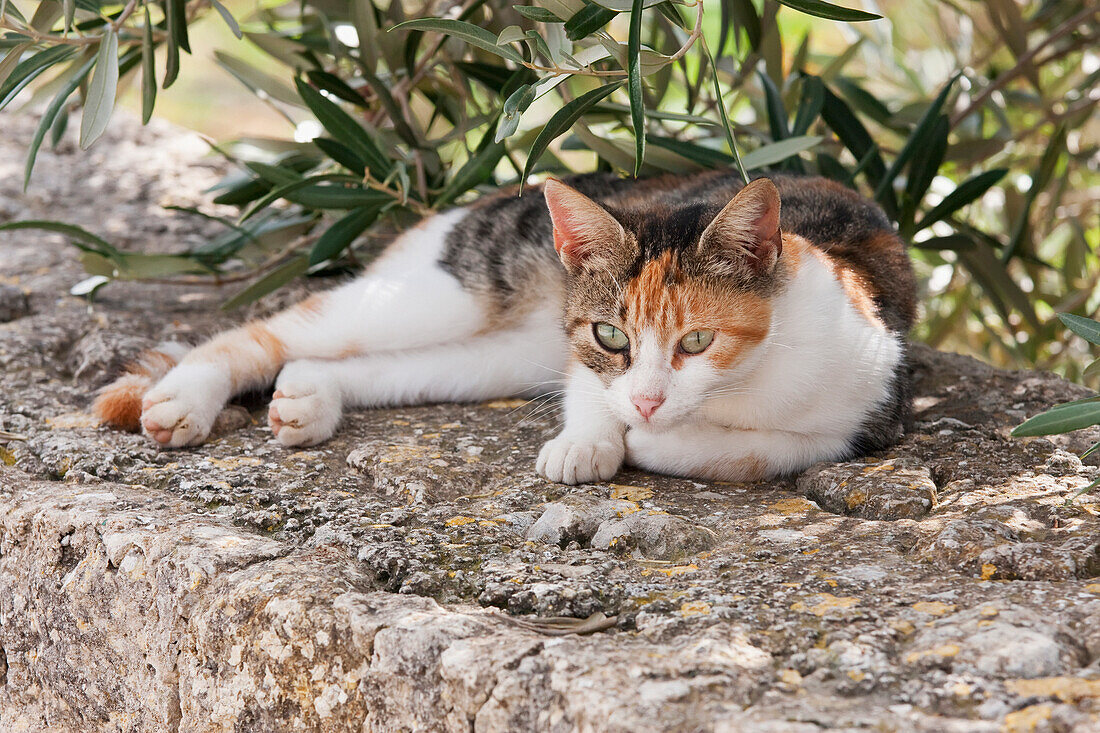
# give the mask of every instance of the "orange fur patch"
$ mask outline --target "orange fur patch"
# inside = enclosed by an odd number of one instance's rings
[[[126,374],[102,390],[93,404],[92,410],[102,423],[117,429],[135,432],[140,428],[140,419],[142,411],[142,400],[146,392],[152,387],[153,381],[147,376],[140,374]]]
[[[623,292],[623,302],[627,309],[626,322],[634,333],[647,329],[654,331],[667,343],[676,344],[685,335],[693,330],[708,329],[716,331],[715,342],[702,354],[718,368],[725,369],[735,364],[747,349],[757,344],[766,337],[770,324],[770,305],[763,297],[751,293],[712,288],[688,279],[682,273],[673,251],[667,251],[646,264],[639,275],[627,284]],[[678,369],[691,357],[676,350],[671,364]]]
[[[323,293],[317,293],[307,298],[296,305],[293,309],[306,316],[318,316],[321,314],[324,304],[327,299],[327,294]]]

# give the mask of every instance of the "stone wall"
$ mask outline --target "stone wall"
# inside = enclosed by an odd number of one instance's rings
[[[916,425],[896,450],[851,463],[823,464],[790,481],[730,485],[624,473],[612,483],[569,488],[544,482],[531,469],[538,446],[554,429],[555,415],[514,400],[355,413],[334,440],[310,451],[281,449],[264,426],[262,398],[236,410],[220,438],[198,450],[159,453],[137,436],[99,429],[87,413],[92,393],[137,351],[165,337],[197,338],[231,319],[216,310],[225,292],[116,282],[90,306],[66,293],[83,276],[70,247],[52,234],[0,234],[0,428],[26,437],[0,443],[0,731],[459,731],[809,731],[849,729],[908,731],[1100,731],[1100,500],[1065,500],[1100,473],[1072,454],[1100,436],[1013,441],[1007,431],[1026,416],[1083,391],[1049,374],[998,372],[967,358],[916,348]],[[167,251],[216,232],[207,221],[161,210],[163,204],[198,205],[219,172],[199,141],[164,127],[141,131],[124,119],[90,153],[43,151],[30,193],[20,194],[22,151],[34,121],[15,118],[0,147],[0,220],[50,217],[83,222],[125,246]]]

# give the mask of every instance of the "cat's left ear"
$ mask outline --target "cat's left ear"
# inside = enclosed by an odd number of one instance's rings
[[[761,274],[772,271],[782,252],[782,235],[779,224],[780,210],[780,197],[777,188],[769,179],[762,178],[751,181],[722,209],[700,237],[699,247],[702,252],[720,252],[746,261],[753,271]]]
[[[543,191],[552,221],[555,247],[562,261],[571,272],[610,266],[626,244],[626,234],[622,226],[610,213],[597,203],[575,189],[555,179],[548,179]]]

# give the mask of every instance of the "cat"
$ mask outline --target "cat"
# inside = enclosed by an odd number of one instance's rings
[[[540,450],[535,469],[549,481],[572,484],[609,480],[625,462],[645,470],[699,479],[750,481],[791,474],[822,460],[840,460],[887,447],[900,438],[911,402],[905,337],[915,318],[915,281],[905,246],[880,208],[853,191],[828,179],[796,176],[759,177],[745,185],[731,170],[633,180],[596,173],[547,182],[520,195],[500,193],[428,218],[395,240],[358,278],[273,316],[226,332],[183,354],[178,344],[148,352],[122,377],[102,391],[93,408],[105,424],[144,431],[157,445],[175,448],[203,443],[223,405],[236,393],[276,382],[268,420],[276,440],[286,446],[316,445],[334,434],[344,409],[545,394],[564,382],[564,428]]]

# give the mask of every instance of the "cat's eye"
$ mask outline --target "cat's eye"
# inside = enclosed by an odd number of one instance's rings
[[[594,333],[597,340],[603,347],[613,351],[621,351],[627,348],[629,344],[629,340],[624,332],[618,328],[608,323],[596,323],[594,326]]]
[[[689,333],[682,338],[680,342],[680,348],[685,352],[689,354],[698,354],[704,351],[710,345],[713,340],[714,334],[713,330],[698,330]]]

